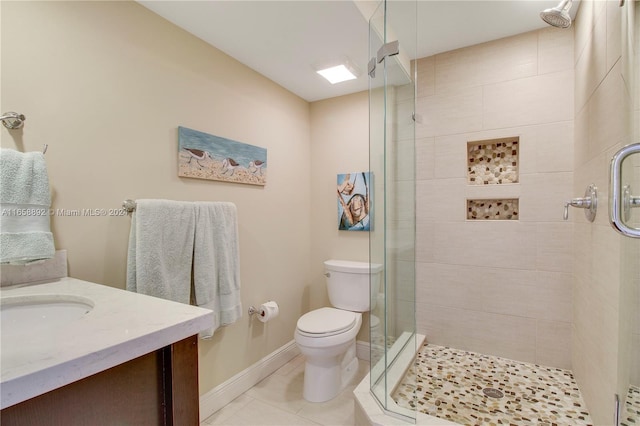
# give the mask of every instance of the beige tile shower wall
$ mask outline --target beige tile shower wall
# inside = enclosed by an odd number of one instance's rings
[[[628,352],[631,342],[630,313],[635,311],[632,285],[637,285],[637,257],[629,259],[628,240],[616,233],[609,225],[605,204],[608,199],[608,171],[610,158],[619,148],[633,141],[633,97],[630,91],[637,82],[637,70],[627,66],[635,61],[628,31],[637,31],[633,10],[637,2],[625,2],[624,7],[619,7],[619,1],[581,1],[575,27],[575,43],[576,77],[575,88],[576,132],[574,193],[581,193],[587,184],[596,183],[602,203],[594,223],[589,223],[578,217],[574,218],[575,274],[573,286],[574,312],[573,337],[573,365],[576,378],[595,424],[613,424],[613,398],[615,394],[626,395],[631,372],[639,354]]]
[[[425,334],[430,342],[526,361],[567,368],[571,366],[571,322],[572,223],[562,221],[563,202],[572,197],[573,145],[573,32],[549,28],[418,60],[417,113],[424,117],[417,130],[417,314],[418,332]],[[514,137],[519,137],[519,183],[477,187],[467,183],[466,142]],[[519,198],[519,221],[466,221],[466,199],[508,199]]]

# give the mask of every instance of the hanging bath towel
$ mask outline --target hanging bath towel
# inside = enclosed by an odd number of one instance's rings
[[[49,183],[44,155],[40,152],[21,153],[11,149],[0,149],[0,263],[21,264],[27,264],[52,258],[55,254],[54,240],[50,228],[50,211],[51,201]]]
[[[239,243],[238,238],[237,210],[235,204],[228,202],[196,202],[196,222],[193,269],[195,301],[197,305],[214,311],[214,323],[211,328],[200,333],[200,338],[210,338],[218,327],[232,324],[242,317],[242,310],[240,288]]]
[[[193,203],[168,200],[137,200],[137,206],[132,218],[128,253],[127,276],[127,290],[178,302],[190,304],[191,275],[195,224],[195,209]]]

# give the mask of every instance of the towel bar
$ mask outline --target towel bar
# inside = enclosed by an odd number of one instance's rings
[[[126,199],[123,203],[122,205],[125,210],[130,214],[136,209],[136,202],[130,199]]]
[[[26,118],[23,114],[19,114],[15,112],[8,112],[1,115],[0,120],[6,128],[11,129],[18,129],[22,127]]]

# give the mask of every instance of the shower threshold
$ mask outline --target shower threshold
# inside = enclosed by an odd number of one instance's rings
[[[398,360],[387,373],[388,383],[387,411],[383,410],[369,391],[369,376],[354,391],[356,398],[356,420],[373,425],[395,425],[411,423],[422,425],[532,425],[592,425],[591,420],[571,372],[567,370],[520,362],[494,356],[489,356],[425,343],[419,347],[414,357],[405,356],[403,371]]]

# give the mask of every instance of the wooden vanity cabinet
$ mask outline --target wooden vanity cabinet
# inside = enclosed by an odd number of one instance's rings
[[[83,379],[9,407],[0,412],[1,426],[52,426],[56,425],[73,426],[79,425],[96,426],[137,426],[156,425],[195,426],[199,425],[198,364],[197,336],[193,336]]]

